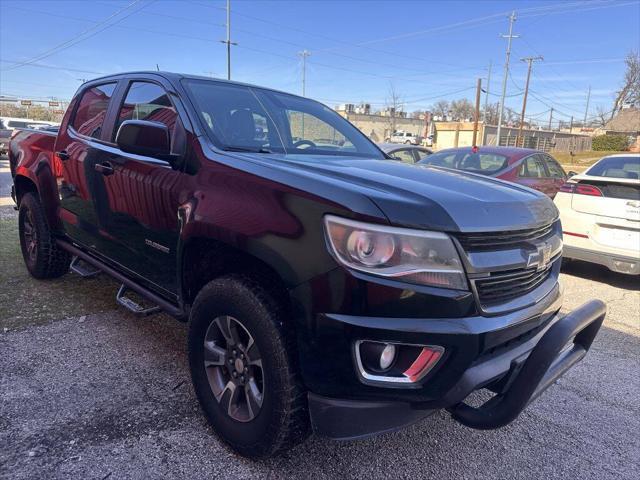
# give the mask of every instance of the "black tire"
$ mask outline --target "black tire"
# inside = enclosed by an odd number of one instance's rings
[[[30,274],[36,278],[43,279],[58,278],[69,271],[71,256],[68,252],[58,247],[47,222],[44,211],[37,194],[30,192],[24,194],[20,202],[18,221],[20,242],[23,259]]]
[[[310,423],[307,405],[306,392],[301,382],[296,362],[295,347],[295,337],[287,327],[286,314],[281,305],[256,281],[250,277],[242,275],[230,275],[213,280],[203,287],[197,296],[191,309],[188,342],[189,361],[194,388],[202,408],[217,435],[233,449],[245,457],[264,458],[286,450],[303,441],[310,434]],[[225,410],[222,399],[217,401],[205,365],[205,338],[217,319],[229,315],[253,338],[261,359],[261,383],[263,390],[261,406],[253,419],[241,421],[231,417],[229,405]],[[212,367],[219,369],[217,375],[226,375],[224,382],[231,381],[232,368],[225,359],[224,366]]]

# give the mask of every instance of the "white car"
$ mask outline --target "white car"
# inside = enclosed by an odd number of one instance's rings
[[[406,144],[419,145],[421,141],[421,138],[413,133],[401,131],[395,131],[387,140],[388,143],[395,143]]]
[[[619,154],[602,158],[583,174],[573,176],[561,188],[554,200],[560,214],[564,238],[563,257],[582,260],[607,266],[610,270],[627,274],[640,274],[640,154]]]

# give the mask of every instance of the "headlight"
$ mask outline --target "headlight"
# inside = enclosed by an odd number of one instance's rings
[[[449,236],[444,233],[391,227],[354,221],[330,215],[325,215],[325,229],[331,252],[338,262],[347,267],[374,275],[392,278],[410,283],[463,290],[467,290],[467,282],[459,256]]]

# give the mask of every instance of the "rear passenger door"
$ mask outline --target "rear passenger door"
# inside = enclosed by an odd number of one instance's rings
[[[565,182],[567,178],[566,173],[560,165],[554,158],[547,154],[545,154],[544,157],[545,161],[550,177],[550,188],[552,188],[551,197],[553,198],[560,188]]]
[[[105,203],[99,207],[108,214],[103,236],[110,247],[106,255],[134,274],[142,277],[162,293],[176,293],[177,251],[180,226],[178,216],[179,194],[186,179],[182,172],[174,169],[168,161],[121,151],[116,144],[117,131],[125,120],[142,120],[161,123],[167,126],[170,132],[172,153],[184,157],[186,150],[186,136],[182,121],[174,104],[177,100],[169,95],[162,83],[142,79],[128,81],[123,85],[115,116],[110,148],[104,152],[102,160],[106,167],[101,176],[107,194],[99,200]]]
[[[60,199],[60,207],[59,215],[66,233],[72,240],[90,249],[98,251],[104,249],[103,238],[100,232],[104,225],[102,221],[104,217],[99,209],[107,195],[102,180],[96,182],[95,165],[101,161],[102,152],[100,148],[108,129],[108,117],[113,108],[112,101],[117,85],[117,80],[106,83],[90,86],[77,96],[77,102],[73,106],[73,111],[66,127],[60,129],[55,148],[57,158],[55,164],[61,167],[57,180]]]
[[[555,195],[553,184],[546,167],[543,154],[534,154],[524,159],[521,164],[518,171],[518,183],[537,190],[550,196]]]

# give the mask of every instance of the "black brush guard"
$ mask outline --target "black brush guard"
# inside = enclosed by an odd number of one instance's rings
[[[460,403],[448,409],[454,419],[466,426],[477,429],[486,430],[499,428],[510,423],[536,398],[568,370],[585,356],[602,324],[606,313],[606,306],[601,300],[592,300],[559,320],[550,327],[530,353],[504,393],[498,394],[479,407],[473,407],[465,403]]]

